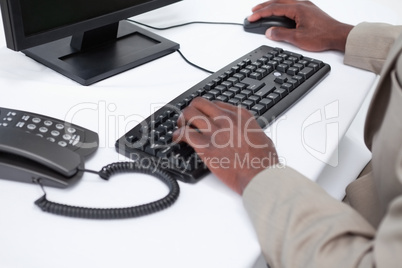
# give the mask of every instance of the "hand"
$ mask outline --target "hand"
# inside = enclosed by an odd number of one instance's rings
[[[256,21],[261,18],[272,16],[285,16],[296,21],[296,29],[289,29],[281,27],[272,27],[267,30],[266,35],[269,39],[277,41],[285,41],[305,50],[312,51],[337,50],[344,52],[346,43],[347,37],[353,26],[339,22],[331,17],[309,1],[285,0],[272,0],[258,5],[252,9],[253,14],[247,19],[251,22]]]
[[[253,116],[245,109],[221,102],[217,101],[211,102],[203,98],[196,98],[183,111],[177,122],[179,129],[175,131],[173,137],[176,142],[183,141],[192,146],[213,174],[214,174],[233,190],[241,194],[251,179],[261,171],[269,166],[279,162],[275,148],[270,138],[268,138]]]

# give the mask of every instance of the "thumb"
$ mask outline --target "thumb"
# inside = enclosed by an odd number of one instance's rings
[[[284,41],[292,43],[294,33],[294,29],[290,29],[282,27],[272,27],[268,29],[265,34],[267,38],[268,38],[275,41]]]

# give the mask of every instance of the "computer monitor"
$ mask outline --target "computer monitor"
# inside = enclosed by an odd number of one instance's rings
[[[28,56],[56,71],[84,85],[89,85],[116,74],[176,51],[180,48],[178,44],[137,26],[125,20],[130,17],[177,2],[182,0],[0,0],[0,4],[7,46],[9,48],[16,51],[21,51]]]

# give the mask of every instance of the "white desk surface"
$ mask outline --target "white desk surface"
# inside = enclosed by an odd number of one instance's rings
[[[242,204],[241,197],[232,192],[213,176],[210,175],[195,185],[180,183],[181,195],[171,208],[149,216],[135,219],[101,221],[69,218],[43,213],[32,203],[43,194],[39,186],[0,180],[0,267],[7,268],[136,267],[252,267],[260,254],[259,244]],[[208,75],[190,66],[176,53],[167,56],[88,87],[83,87],[24,56],[5,47],[4,34],[1,30],[0,43],[0,106],[39,113],[73,122],[98,132],[100,137],[100,149],[86,164],[86,168],[99,170],[103,165],[125,159],[114,151],[114,142],[137,122],[149,115],[156,104],[164,104]],[[325,168],[330,167],[335,170],[342,165],[338,158],[338,142],[342,139],[375,79],[375,74],[342,65],[343,56],[338,52],[309,53],[284,43],[275,43],[260,35],[245,33],[240,26],[192,25],[157,33],[181,44],[181,50],[188,59],[208,69],[216,70],[261,45],[277,46],[323,60],[332,66],[331,73],[324,81],[266,131],[276,144],[279,153],[286,163],[316,182]],[[47,188],[49,199],[74,205],[101,207],[127,206],[152,201],[166,194],[166,189],[160,182],[144,175],[119,175],[105,182],[87,173],[77,185],[66,190]],[[164,26],[196,20],[234,22],[241,22],[259,1],[205,0],[185,0],[171,6],[136,17],[140,21],[156,26]],[[381,21],[395,23],[398,19],[394,12],[372,1],[334,1],[316,0],[316,4],[338,20],[354,24],[364,21]],[[361,159],[361,166],[368,159]]]

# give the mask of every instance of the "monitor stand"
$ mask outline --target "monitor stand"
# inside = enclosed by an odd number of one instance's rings
[[[119,22],[77,35],[65,38],[21,51],[26,55],[54,70],[72,79],[81,84],[86,86],[158,58],[173,52],[179,49],[179,44],[164,38],[151,32],[145,30],[127,21],[124,20]]]

